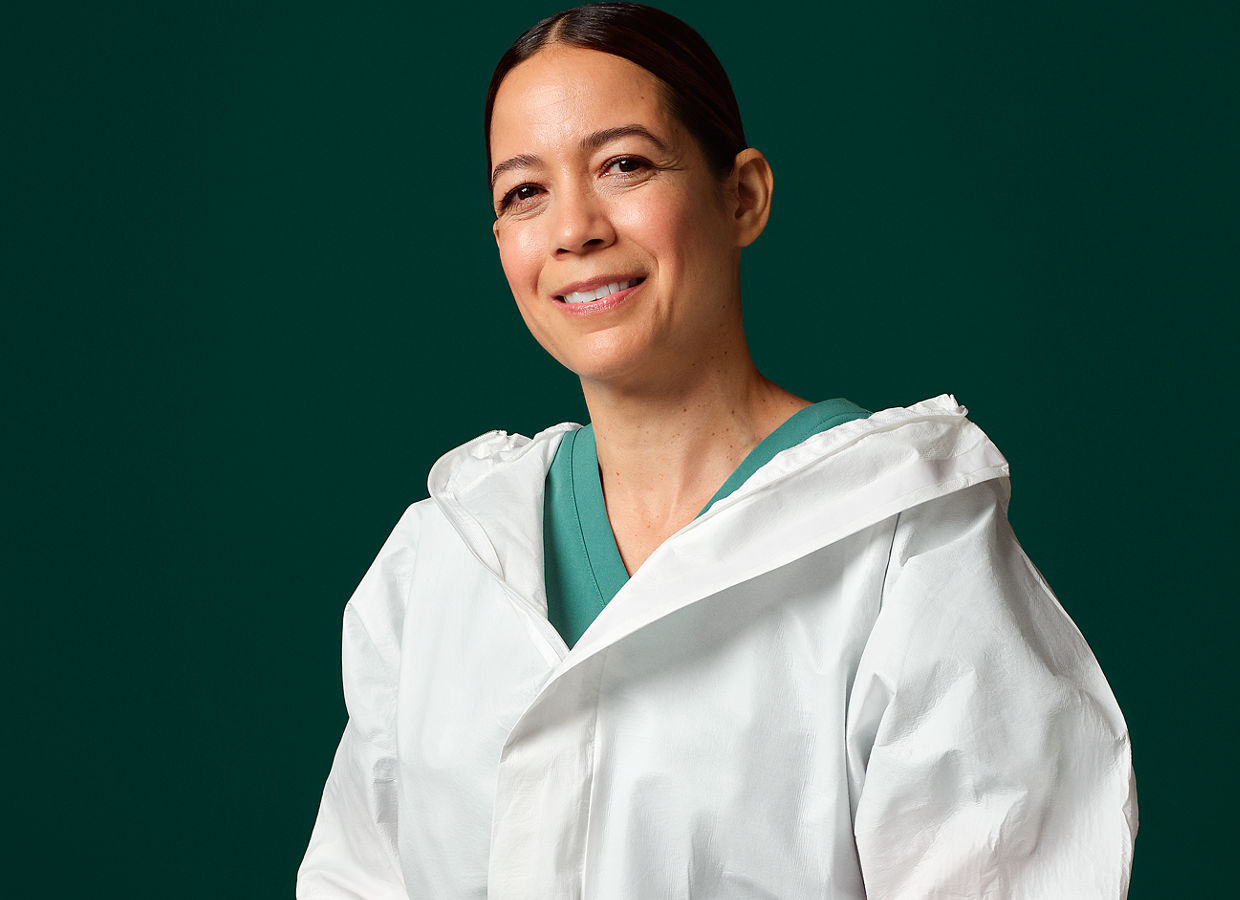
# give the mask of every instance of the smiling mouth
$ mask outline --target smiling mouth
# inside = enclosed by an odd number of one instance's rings
[[[590,291],[572,292],[556,298],[568,304],[578,304],[589,303],[597,301],[642,283],[645,279],[640,277],[628,280],[606,284]]]

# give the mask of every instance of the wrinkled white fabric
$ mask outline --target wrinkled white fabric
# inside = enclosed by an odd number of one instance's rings
[[[837,426],[783,452],[650,556],[570,652],[546,619],[542,573],[543,479],[566,424],[529,439],[492,432],[446,455],[430,473],[431,498],[408,509],[345,610],[344,683],[349,716],[298,880],[299,898],[489,898],[504,900],[679,898],[1048,898],[1120,898],[1126,894],[1137,820],[1128,738],[1122,715],[1086,643],[1015,541],[1007,521],[1007,465],[998,451],[949,396]]]

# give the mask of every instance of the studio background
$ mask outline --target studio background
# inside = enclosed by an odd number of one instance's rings
[[[489,72],[509,41],[556,4],[275,3],[10,3],[0,16],[3,351],[5,424],[6,804],[15,832],[4,892],[14,897],[288,897],[345,715],[339,681],[340,614],[349,595],[405,505],[424,497],[426,471],[442,452],[494,427],[526,434],[586,415],[577,384],[524,331],[493,250],[480,121]],[[1132,730],[1142,818],[1131,897],[1229,896],[1236,795],[1234,517],[1238,115],[1240,20],[1235,3],[892,3],[873,4],[666,2],[710,41],[733,77],[750,141],[771,159],[777,182],[771,227],[744,258],[747,320],[756,361],[773,380],[812,400],[844,395],[874,410],[953,392],[1012,462],[1014,528],[1097,654]]]

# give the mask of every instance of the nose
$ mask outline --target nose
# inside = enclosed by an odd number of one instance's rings
[[[587,188],[573,188],[561,191],[555,200],[554,233],[555,255],[560,255],[587,252],[611,245],[615,240],[615,233],[605,205],[598,196]]]

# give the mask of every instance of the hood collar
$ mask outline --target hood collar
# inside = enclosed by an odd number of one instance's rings
[[[663,543],[631,578],[563,661],[564,667],[589,656],[633,630],[680,607],[799,558],[920,503],[1008,473],[1007,462],[951,395],[942,395],[905,408],[892,408],[837,426],[779,453],[740,487]],[[475,556],[520,600],[545,618],[546,601],[543,583],[542,510],[546,473],[563,434],[581,426],[565,422],[529,438],[491,431],[447,454],[432,468],[428,485],[432,497]],[[630,604],[622,598],[641,593],[638,615]]]

